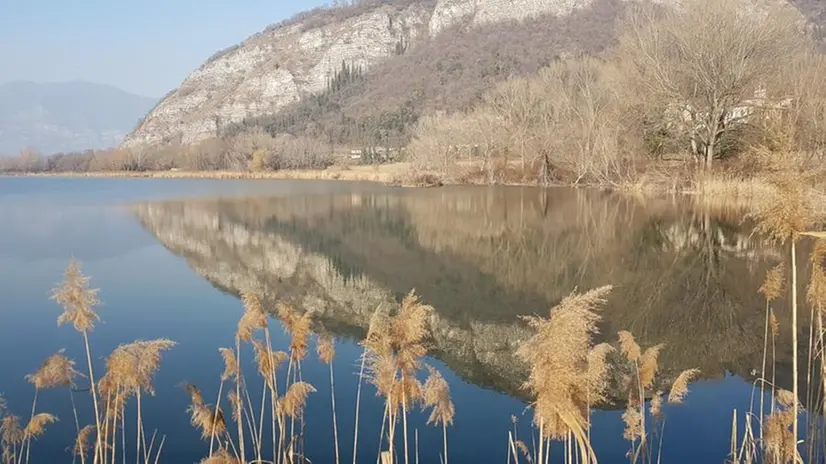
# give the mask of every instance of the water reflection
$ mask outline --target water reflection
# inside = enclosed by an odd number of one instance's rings
[[[167,201],[137,204],[132,211],[147,230],[176,255],[184,256],[191,268],[218,287],[235,294],[254,283],[270,298],[291,299],[297,307],[317,311],[327,327],[340,335],[363,338],[372,312],[380,305],[389,305],[412,288],[437,309],[432,322],[435,355],[468,381],[519,397],[527,369],[514,358],[515,349],[530,333],[518,316],[544,312],[574,288],[587,289],[606,284],[615,285],[601,328],[604,339],[614,339],[617,330],[631,330],[643,344],[667,343],[660,357],[661,377],[666,383],[684,369],[698,366],[706,378],[723,378],[729,372],[749,379],[762,363],[765,303],[757,292],[766,271],[782,259],[778,250],[763,245],[737,215],[715,214],[693,206],[689,201],[665,200],[647,201],[591,190],[508,188],[446,188],[394,192]],[[786,332],[778,342],[778,384],[790,386],[791,336]],[[783,320],[785,308],[777,307],[778,317]]]

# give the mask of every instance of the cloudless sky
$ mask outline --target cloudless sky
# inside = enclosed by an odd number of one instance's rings
[[[269,25],[304,10],[325,4],[325,0],[21,0],[0,0],[0,83],[15,80],[44,82],[82,80],[112,85],[127,91],[151,97],[160,97],[177,86],[193,70],[216,51],[239,42]]]

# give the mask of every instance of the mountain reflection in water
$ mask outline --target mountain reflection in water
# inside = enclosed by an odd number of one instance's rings
[[[595,190],[454,187],[424,190],[403,190],[386,193],[164,201],[135,205],[134,214],[155,237],[214,285],[234,294],[253,284],[269,298],[288,299],[301,309],[316,311],[327,328],[340,335],[363,339],[373,311],[380,305],[390,305],[413,287],[435,310],[432,322],[434,355],[469,382],[522,398],[526,397],[520,387],[528,371],[514,356],[517,345],[531,334],[519,316],[543,313],[574,289],[584,290],[607,284],[615,285],[601,323],[602,338],[614,341],[618,330],[631,330],[643,345],[667,344],[660,357],[661,377],[666,384],[685,368],[700,367],[704,378],[720,378],[729,372],[750,379],[762,361],[765,302],[757,291],[767,270],[781,261],[781,252],[762,244],[737,214],[710,214],[684,200],[641,200]],[[777,349],[778,385],[790,385],[791,334],[782,330]],[[788,315],[786,308],[776,304],[775,310],[782,322]]]

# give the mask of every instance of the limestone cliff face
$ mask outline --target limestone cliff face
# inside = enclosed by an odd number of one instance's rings
[[[271,113],[307,95],[320,92],[343,63],[367,69],[378,60],[394,53],[400,45],[405,46],[416,41],[420,34],[426,34],[432,8],[422,4],[414,4],[401,10],[388,6],[377,7],[363,14],[317,26],[304,22],[274,28],[255,35],[233,49],[214,57],[188,76],[185,81],[156,107],[124,142],[125,147],[168,142],[178,140],[186,144],[216,135],[219,126],[238,122],[249,116]]]

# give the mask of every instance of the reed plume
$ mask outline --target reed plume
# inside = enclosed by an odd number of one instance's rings
[[[262,342],[258,340],[252,340],[255,355],[255,359],[258,369],[259,374],[264,378],[269,388],[274,388],[273,381],[276,373],[289,356],[288,354],[282,351],[272,351]]]
[[[256,329],[265,329],[268,325],[268,320],[259,297],[255,294],[248,291],[242,291],[242,298],[244,305],[244,312],[238,323],[236,335],[240,340],[248,342],[252,339],[252,335]]]
[[[688,387],[691,382],[698,377],[700,373],[699,369],[693,368],[695,369],[688,369],[681,372],[672,385],[668,398],[668,404],[682,404],[689,391]]]
[[[299,417],[303,412],[309,394],[316,391],[314,387],[308,383],[299,381],[291,384],[287,391],[279,400],[277,404],[278,413],[291,418]]]
[[[759,293],[763,294],[766,300],[770,302],[781,296],[784,290],[785,276],[785,267],[784,263],[780,263],[770,270],[767,273],[763,283],[759,289]]]
[[[277,310],[277,314],[282,323],[286,333],[291,336],[290,349],[290,356],[293,361],[299,361],[304,359],[307,355],[312,324],[312,316],[310,312],[299,314],[293,307],[286,303],[279,303]]]
[[[628,331],[619,331],[618,333],[620,349],[621,353],[631,362],[637,362],[641,356],[641,349],[632,333]]]
[[[455,412],[454,405],[450,393],[448,384],[440,373],[432,367],[428,366],[429,376],[424,384],[423,393],[423,400],[425,407],[432,407],[427,423],[442,426],[443,436],[443,455],[442,462],[449,463],[448,454],[447,426],[452,425]]]
[[[24,439],[29,440],[35,439],[44,434],[46,425],[48,425],[58,421],[57,417],[48,413],[38,413],[32,417],[24,429],[23,432]]]
[[[239,397],[235,391],[231,391],[227,394],[227,398],[230,403],[232,407],[232,417],[234,422],[239,423],[241,422],[241,410]]]
[[[335,340],[328,332],[323,331],[318,335],[317,346],[317,354],[320,361],[324,364],[331,364],[336,354],[335,347]]]
[[[131,394],[135,394],[141,391],[154,395],[153,378],[159,368],[163,351],[169,350],[177,344],[173,341],[166,339],[155,339],[146,341],[138,340],[128,344],[122,344],[115,349],[106,360],[106,373],[107,381],[114,385],[118,385]]]
[[[96,322],[100,320],[99,316],[93,308],[101,303],[97,297],[99,290],[89,287],[90,279],[82,274],[80,263],[76,260],[72,259],[64,273],[64,280],[52,291],[52,298],[63,308],[63,312],[58,318],[58,327],[70,322],[78,332],[92,331]]]
[[[73,455],[80,457],[82,463],[85,463],[86,459],[86,455],[90,445],[90,437],[95,430],[93,425],[84,426],[77,435],[73,449]]]
[[[796,441],[793,431],[795,405],[797,401],[794,393],[786,390],[777,390],[776,399],[781,407],[765,418],[763,422],[763,435],[765,452],[772,462],[785,464],[799,460]]]
[[[137,402],[137,431],[136,456],[140,456],[142,445],[145,452],[151,452],[146,447],[142,415],[142,391],[154,396],[153,377],[159,368],[163,351],[171,349],[177,343],[166,339],[158,339],[154,340],[144,341],[139,340],[128,344],[122,344],[115,349],[106,360],[106,372],[103,379],[107,384],[116,385],[128,396],[135,395]]]
[[[49,356],[41,365],[37,371],[26,376],[26,380],[33,384],[36,389],[52,388],[57,387],[69,387],[74,386],[74,380],[80,373],[74,368],[75,362],[64,355],[65,350],[61,349],[59,352]]]
[[[58,317],[57,322],[59,327],[67,323],[71,323],[77,331],[82,334],[86,353],[90,391],[92,397],[95,414],[95,424],[96,430],[101,430],[101,414],[99,405],[97,387],[92,362],[91,348],[88,335],[94,328],[95,323],[100,319],[94,308],[100,304],[98,297],[98,289],[90,288],[90,279],[82,274],[80,264],[77,260],[71,259],[64,273],[64,280],[53,289],[51,298],[61,306],[63,311]],[[103,452],[100,434],[96,434],[95,459]]]
[[[653,396],[650,402],[649,410],[652,416],[659,419],[662,415],[663,397],[664,393],[661,391],[657,391]]]
[[[663,343],[647,348],[639,359],[639,370],[640,382],[643,389],[651,388],[654,382],[654,379],[659,369],[658,364],[658,358],[660,351],[665,347]]]
[[[20,420],[18,416],[8,415],[3,417],[0,423],[0,441],[2,445],[2,457],[4,463],[14,463],[17,459],[18,455],[18,451],[22,451],[22,449],[18,450],[18,446],[22,446],[24,439],[24,432],[20,425]]]
[[[331,394],[331,402],[332,418],[334,437],[334,441],[336,464],[340,463],[339,443],[336,410],[335,385],[334,379],[333,362],[336,353],[335,346],[335,340],[326,330],[322,330],[317,339],[317,354],[321,362],[328,365],[329,367]]]
[[[614,349],[609,343],[600,343],[590,350],[587,356],[587,371],[586,373],[589,399],[588,404],[598,404],[607,400],[606,396],[606,392],[608,385],[607,379],[609,374],[610,368],[607,357]]]
[[[391,458],[395,459],[393,448],[396,418],[400,409],[404,438],[405,463],[408,461],[408,446],[407,413],[414,403],[422,398],[422,386],[415,376],[421,365],[421,358],[427,353],[430,334],[429,325],[429,318],[433,311],[432,307],[421,302],[414,289],[405,296],[393,317],[377,310],[372,317],[367,336],[363,343],[366,350],[368,377],[376,387],[378,394],[385,397],[385,417],[389,421],[388,436]]]
[[[530,366],[530,376],[524,387],[534,395],[534,422],[540,429],[540,448],[537,461],[544,462],[545,448],[544,443],[546,439],[556,440],[565,439],[572,433],[584,461],[593,462],[595,458],[586,434],[590,427],[589,404],[592,390],[600,390],[605,379],[591,378],[596,374],[605,372],[601,366],[588,367],[589,355],[593,348],[592,337],[598,333],[597,323],[602,319],[598,312],[602,309],[611,290],[611,286],[604,286],[581,294],[574,291],[551,310],[548,318],[534,316],[524,318],[536,333],[518,347],[516,355]],[[591,358],[599,361],[600,355]],[[600,348],[599,355],[606,349]]]
[[[235,353],[232,349],[221,347],[219,351],[224,361],[225,368],[221,376],[222,380],[227,380],[234,377],[237,377],[240,371],[239,364]]]
[[[187,410],[190,416],[190,422],[195,428],[201,432],[201,438],[204,440],[212,439],[215,435],[222,436],[227,432],[226,424],[222,410],[211,405],[205,404],[202,392],[194,384],[188,383],[183,386],[190,395],[190,404]]]
[[[424,384],[423,393],[423,400],[425,407],[432,408],[427,424],[444,425],[452,425],[455,412],[454,405],[450,393],[448,384],[441,374],[434,368],[428,366],[429,376]]]

